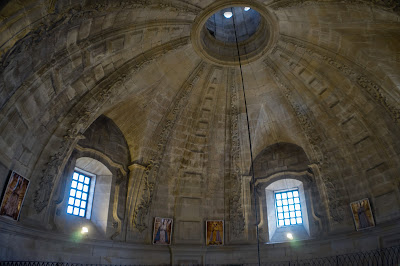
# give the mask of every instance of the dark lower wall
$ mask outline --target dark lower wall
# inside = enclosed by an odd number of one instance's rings
[[[191,263],[196,264],[257,264],[257,245],[233,245],[217,247],[207,247],[203,245],[177,245],[173,243],[171,246],[137,245],[124,242],[115,242],[107,240],[98,240],[82,237],[75,233],[69,235],[59,234],[28,228],[18,225],[7,219],[0,217],[0,257],[2,261],[41,261],[110,264],[136,264],[149,265]],[[338,235],[321,240],[310,240],[269,245],[269,244],[260,243],[260,255],[262,264],[278,261],[285,261],[314,258],[318,258],[371,250],[393,246],[400,244],[400,224],[393,223],[383,225],[367,230]]]

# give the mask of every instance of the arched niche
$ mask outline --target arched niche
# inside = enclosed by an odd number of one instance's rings
[[[324,224],[321,218],[323,211],[320,196],[313,171],[310,167],[310,162],[304,151],[300,146],[290,143],[277,143],[267,147],[259,154],[254,161],[255,188],[258,216],[258,222],[260,235],[260,239],[266,243],[273,243],[290,241],[285,234],[291,232],[297,240],[316,238],[322,233]],[[293,189],[297,189],[300,195],[303,217],[303,221],[301,225],[293,225],[286,227],[279,227],[277,223],[277,214],[275,192],[289,191]]]
[[[128,176],[129,148],[122,133],[112,120],[102,114],[84,133],[84,138],[77,143],[66,164],[56,188],[50,212],[49,226],[63,232],[68,233],[79,231],[84,224],[91,228],[88,237],[93,238],[110,238],[112,239],[123,238],[123,224],[125,212],[126,192],[126,184]],[[89,215],[85,215],[85,219],[81,217],[76,218],[66,213],[68,194],[71,185],[73,173],[77,170],[91,176],[95,177],[95,185],[93,189],[93,200],[92,209]]]
[[[83,226],[88,227],[89,229],[90,236],[96,238],[101,238],[107,236],[107,227],[109,220],[109,213],[112,208],[110,202],[112,187],[113,175],[108,167],[98,160],[88,157],[79,157],[76,160],[72,170],[67,172],[64,178],[66,179],[62,200],[57,206],[57,214],[55,220],[55,224],[58,230],[67,233],[79,232]],[[70,194],[72,178],[74,172],[79,172],[91,177],[91,182],[89,192],[89,197],[85,216],[81,217],[66,213]]]

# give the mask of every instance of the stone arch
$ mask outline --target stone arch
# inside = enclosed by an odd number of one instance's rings
[[[297,232],[303,240],[316,237],[327,229],[326,224],[326,211],[325,207],[321,202],[323,199],[318,186],[315,175],[310,167],[311,163],[303,149],[298,145],[290,143],[276,143],[267,147],[257,155],[254,161],[255,188],[257,207],[259,214],[259,219],[260,237],[265,242],[283,242],[286,240],[281,236],[285,230],[279,230],[280,237],[275,234],[276,228],[276,223],[273,191],[277,189],[273,184],[278,184],[280,190],[298,188],[304,200],[305,210],[307,221],[304,222],[304,228],[297,229]],[[282,181],[291,185],[281,186]],[[252,201],[254,205],[254,199]]]

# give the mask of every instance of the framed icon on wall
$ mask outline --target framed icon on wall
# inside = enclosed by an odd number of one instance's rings
[[[353,202],[350,205],[353,215],[353,217],[355,225],[357,231],[373,227],[375,226],[375,224],[373,216],[372,211],[368,198],[366,198],[361,200]]]
[[[206,245],[209,246],[215,246],[224,245],[224,221],[222,220],[207,220],[206,223]]]
[[[1,204],[0,211],[0,215],[6,216],[10,217],[15,220],[18,220],[23,202],[27,191],[29,186],[29,180],[23,177],[14,171],[13,171],[10,176],[3,198]]]
[[[153,235],[153,239],[152,243],[156,245],[170,245],[171,243],[172,237],[173,219],[171,218],[167,218],[155,217],[154,224]]]

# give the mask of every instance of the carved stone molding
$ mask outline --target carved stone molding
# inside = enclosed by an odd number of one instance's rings
[[[268,58],[263,62],[270,70],[278,84],[284,89],[283,94],[292,108],[297,119],[306,137],[310,144],[316,158],[316,162],[321,169],[322,174],[323,184],[328,201],[329,207],[329,211],[331,219],[336,222],[339,222],[343,220],[345,211],[344,206],[344,202],[339,198],[338,183],[338,178],[333,178],[329,172],[333,164],[331,158],[327,156],[328,153],[323,142],[322,138],[308,116],[306,111],[293,99],[293,92],[289,85],[287,85],[277,68],[271,60]]]
[[[157,136],[155,136],[157,145],[145,170],[142,179],[142,184],[139,190],[141,194],[138,198],[133,213],[132,220],[132,228],[141,234],[143,232],[148,228],[147,217],[152,203],[154,190],[159,173],[159,169],[168,143],[172,132],[181,112],[187,103],[191,92],[193,88],[199,79],[207,65],[205,62],[200,62],[189,77],[185,82],[175,97],[169,110],[163,118],[155,132],[156,132]]]
[[[78,143],[75,147],[75,149],[81,152],[87,152],[98,156],[104,159],[107,163],[113,167],[118,168],[121,173],[124,177],[125,176],[127,175],[127,171],[125,170],[123,165],[120,164],[115,162],[109,157],[103,153],[94,149],[90,148],[87,148],[80,146]]]
[[[15,43],[10,49],[1,52],[2,55],[0,61],[0,73],[12,62],[16,55],[26,50],[42,41],[46,37],[48,37],[53,34],[63,26],[83,21],[94,17],[100,13],[107,11],[115,11],[129,9],[168,9],[177,12],[182,12],[195,15],[202,11],[200,7],[182,1],[174,0],[170,1],[150,0],[107,1],[93,1],[93,3],[86,6],[75,6],[67,10],[60,12],[53,12],[56,7],[56,1],[52,0],[49,0],[48,9],[49,14],[44,17],[41,22],[31,26],[32,30],[27,33],[23,38],[14,41]],[[170,23],[169,21],[164,21],[161,23],[157,23],[163,26]],[[147,23],[141,23],[146,27],[153,26]],[[186,25],[189,21],[182,22]]]
[[[183,1],[175,0],[164,1],[158,0],[138,0],[116,1],[110,1],[103,0],[97,1],[85,7],[89,9],[94,9],[98,11],[108,11],[118,9],[133,9],[142,8],[163,9],[163,10],[167,9],[171,11],[190,13],[190,14],[197,15],[201,10],[201,8],[197,6]]]
[[[400,123],[400,109],[398,104],[391,96],[386,93],[384,89],[369,78],[368,77],[372,75],[369,73],[365,73],[355,69],[339,57],[334,55],[332,52],[326,50],[320,51],[322,48],[318,47],[318,48],[310,44],[300,40],[287,36],[281,36],[281,40],[284,42],[289,43],[307,50],[309,54],[315,58],[324,61],[342,73],[350,80],[361,87],[364,91],[386,110],[395,123]]]
[[[276,10],[287,8],[300,7],[308,6],[325,5],[328,3],[335,3],[343,5],[343,3],[348,4],[357,4],[376,7],[399,14],[400,14],[400,2],[396,0],[346,0],[342,1],[336,0],[297,0],[293,1],[287,0],[277,0],[272,3],[268,6]]]
[[[50,157],[50,161],[45,165],[44,170],[34,197],[34,207],[39,214],[48,204],[56,177],[58,177],[61,170],[72,150],[72,148],[83,135],[82,134],[90,124],[98,116],[98,112],[104,104],[108,103],[117,93],[127,78],[129,73],[131,75],[137,72],[160,56],[179,48],[187,43],[188,37],[172,41],[156,47],[128,61],[119,69],[107,77],[103,82],[98,84],[97,88],[92,89],[92,93],[83,98],[59,126],[60,130],[66,130],[57,152]],[[49,143],[46,149],[53,150],[54,144]],[[104,85],[104,83],[111,83],[111,85]]]
[[[230,129],[231,141],[230,160],[231,158],[230,167],[230,173],[229,177],[232,185],[231,188],[231,192],[229,196],[229,208],[230,228],[230,232],[235,240],[243,235],[245,228],[245,218],[243,213],[242,198],[242,185],[240,164],[241,162],[240,153],[241,149],[240,144],[240,137],[239,118],[240,114],[239,109],[239,94],[237,86],[235,71],[232,69],[229,74],[229,78],[228,85],[230,89]]]

